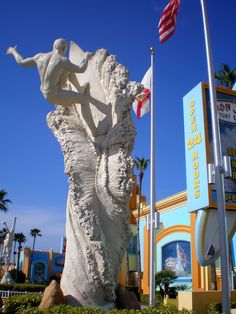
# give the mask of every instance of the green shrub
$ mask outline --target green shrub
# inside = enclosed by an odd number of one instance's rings
[[[170,304],[164,305],[165,304],[161,304],[157,307],[148,307],[142,310],[141,314],[188,314],[193,313],[189,311],[185,309],[184,309],[180,311],[178,309],[175,305]]]
[[[154,307],[148,307],[144,309],[140,310],[128,310],[126,309],[122,310],[114,309],[109,311],[105,311],[93,308],[85,307],[72,307],[68,305],[57,305],[59,306],[54,306],[49,309],[41,310],[38,308],[29,307],[27,308],[19,308],[17,312],[14,313],[19,314],[188,314],[192,313],[186,310],[178,311],[178,310],[175,306],[171,305],[163,305],[158,308]]]
[[[157,288],[158,286],[160,290],[160,294],[161,293],[163,297],[164,296],[168,294],[170,284],[174,283],[174,281],[177,277],[175,272],[169,269],[165,269],[155,274],[155,284]]]
[[[175,287],[176,291],[185,291],[189,289],[188,286],[189,285],[183,284],[179,284],[181,285],[176,285]]]
[[[16,281],[16,275],[17,277],[17,283],[25,283],[26,277],[26,276],[23,272],[19,270],[18,271],[15,269],[11,269],[13,270],[9,270],[11,271],[9,272],[13,280]]]
[[[161,304],[163,303],[163,299],[160,293],[158,292],[156,292],[155,295],[155,306],[157,307]],[[148,305],[149,305],[149,295],[147,295],[141,294],[140,296],[141,304]]]
[[[105,311],[98,309],[87,307],[74,307],[67,305],[59,305],[51,307],[50,309],[40,310],[38,306],[41,300],[41,296],[35,295],[22,295],[20,296],[15,296],[10,298],[6,300],[4,306],[6,314],[190,314],[190,312],[186,310],[178,311],[177,307],[173,305],[165,305],[161,304],[157,307],[147,307],[141,310],[129,310],[125,309],[123,310],[113,309],[109,311]]]
[[[161,305],[159,308],[159,313],[162,314],[175,314],[180,313],[183,311],[178,311],[178,309],[175,305],[169,304],[165,305]],[[191,312],[186,312],[186,314],[189,313]]]
[[[149,303],[149,295],[143,294],[140,295],[140,300],[141,304],[148,305]]]
[[[124,310],[118,309],[114,309],[112,310],[111,310],[107,312],[102,312],[102,313],[117,314],[137,314],[142,313],[141,310],[132,310],[122,309]],[[96,313],[97,314],[97,312],[94,312],[94,314]]]
[[[221,314],[222,312],[222,303],[210,303],[208,306],[207,310],[207,314]],[[231,308],[234,309],[236,308],[236,302],[232,302],[234,303],[231,303]]]
[[[132,291],[137,297],[139,302],[140,302],[140,296],[141,296],[139,292],[139,287],[137,286],[125,286],[125,289],[130,292]]]
[[[37,307],[38,308],[27,308],[23,310],[22,309],[19,313],[19,310],[17,314],[41,314],[46,313],[50,314],[52,313],[56,314],[71,313],[75,313],[75,308],[70,307],[72,306],[64,305],[56,305],[58,306],[54,306],[51,308],[43,310],[41,310]]]
[[[47,285],[35,284],[24,283],[20,284],[20,283],[18,284],[0,284],[0,290],[9,291],[7,290],[14,291],[19,291],[36,292],[43,292],[45,290],[46,286]]]
[[[175,299],[177,297],[178,293],[175,286],[171,287],[169,287],[168,290],[167,295],[168,293],[169,298]]]
[[[4,313],[9,314],[13,314],[17,313],[17,311],[21,310],[21,311],[26,308],[35,307],[39,305],[41,301],[42,296],[40,295],[31,295],[27,294],[29,295],[19,295],[13,296],[9,298],[4,301]]]
[[[111,313],[109,312],[105,312],[101,310],[87,307],[74,307],[67,305],[58,305],[50,308],[49,309],[41,310],[38,308],[30,308],[18,311],[16,314],[102,314]]]

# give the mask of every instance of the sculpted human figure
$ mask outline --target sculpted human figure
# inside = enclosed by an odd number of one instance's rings
[[[83,73],[87,66],[89,58],[93,54],[86,52],[83,60],[80,65],[76,65],[69,61],[65,56],[68,45],[66,40],[62,38],[54,40],[53,50],[46,53],[39,53],[32,57],[26,58],[24,59],[18,52],[16,46],[7,48],[7,53],[13,56],[18,64],[25,67],[32,67],[37,66],[41,82],[41,86],[40,88],[43,95],[48,102],[55,105],[69,105],[77,103],[83,104],[89,100],[93,99],[83,94],[83,92],[88,85],[81,87],[74,73]],[[68,80],[74,85],[78,92],[70,91],[64,89]]]
[[[11,229],[9,229],[5,221],[3,223],[4,227],[5,225],[6,233],[3,245],[3,256],[5,263],[7,266],[7,271],[8,271],[10,259],[11,252],[13,240],[14,240],[14,236],[15,228],[16,218],[14,218],[14,220],[13,225]]]
[[[3,244],[3,256],[5,257],[9,255],[9,232],[10,232],[4,221],[3,223],[6,227],[5,238]]]
[[[51,104],[65,106],[71,105],[79,103],[83,106],[82,113],[83,117],[89,128],[91,133],[94,137],[103,134],[104,130],[95,126],[94,120],[89,108],[89,103],[95,106],[99,111],[104,113],[107,116],[109,116],[110,107],[94,98],[88,92],[89,83],[87,83],[83,86],[80,85],[76,77],[76,73],[83,73],[86,69],[90,58],[93,54],[89,52],[86,52],[82,61],[79,66],[73,63],[65,57],[68,45],[66,40],[62,38],[54,40],[53,50],[46,53],[39,53],[32,57],[26,58],[24,59],[18,52],[16,46],[7,48],[7,54],[12,55],[18,64],[25,67],[37,67],[41,82],[40,89],[46,101]],[[68,89],[67,85],[68,82],[72,83],[75,88],[76,88],[77,92]]]

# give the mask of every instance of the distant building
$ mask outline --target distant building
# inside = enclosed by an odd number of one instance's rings
[[[53,279],[57,278],[60,279],[63,270],[65,258],[65,253],[54,252],[52,249],[48,251],[36,251],[32,252],[29,248],[25,248],[20,255],[20,269],[26,274],[26,279],[32,282],[37,282],[37,283],[50,281],[53,277]]]
[[[160,229],[155,231],[155,273],[164,269],[170,269],[176,272],[178,277],[175,282],[175,285],[184,284],[188,286],[194,291],[203,290],[207,291],[211,289],[212,274],[210,266],[204,267],[200,266],[197,259],[195,245],[195,227],[197,214],[195,212],[189,213],[187,205],[187,197],[186,190],[159,201],[155,203],[156,208],[160,214]],[[60,278],[63,270],[65,254],[66,242],[65,237],[61,243],[61,252],[47,251],[36,251],[32,252],[29,248],[25,248],[20,257],[20,269],[26,274],[26,278],[32,282],[41,282],[48,281],[52,278]],[[130,200],[130,221],[132,236],[129,245],[128,251],[122,262],[119,282],[125,285],[137,285],[137,214],[138,198],[139,188],[134,177],[133,191]],[[150,254],[149,239],[149,232],[146,227],[146,217],[151,212],[144,196],[141,196],[140,240],[141,252],[142,285],[143,293],[149,294],[149,258]],[[234,235],[231,245],[231,261],[232,277],[231,286],[235,289],[236,285],[235,281],[236,263],[236,235]],[[216,262],[216,276],[217,290],[221,290],[221,276],[219,258]]]
[[[211,266],[203,267],[200,266],[197,259],[195,245],[195,236],[196,212],[189,213],[187,205],[187,192],[183,191],[159,201],[154,205],[160,214],[160,229],[155,231],[155,273],[165,269],[170,269],[176,272],[178,277],[175,282],[175,286],[184,284],[194,291],[200,290],[211,291],[211,283],[212,277]],[[144,295],[149,293],[149,258],[150,254],[149,237],[149,232],[146,227],[146,218],[150,211],[150,207],[146,204],[146,200],[142,196],[143,202],[141,207],[140,230],[141,261],[142,277],[142,287]],[[131,223],[133,234],[129,248],[129,268],[130,276],[124,275],[127,268],[127,262],[123,261],[122,270],[120,279],[123,284],[133,284],[134,273],[138,270],[134,266],[136,262],[136,257],[132,253],[132,248],[135,244],[137,237],[137,232],[135,226],[138,215],[137,211],[138,201],[138,195],[134,194],[139,190],[134,186],[130,202],[131,214]],[[236,268],[236,233],[231,244],[231,260],[232,278],[231,283],[232,289],[236,289],[236,282],[235,278]],[[216,276],[217,290],[221,290],[221,275],[219,257],[216,261]]]

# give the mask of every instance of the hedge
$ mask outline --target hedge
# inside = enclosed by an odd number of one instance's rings
[[[207,314],[221,314],[222,312],[222,303],[210,303],[208,306],[208,310]],[[231,305],[231,309],[235,309],[236,307],[236,302],[232,302]]]
[[[155,294],[155,306],[158,307],[163,303],[163,299],[160,293],[158,292],[156,293]],[[140,297],[141,304],[148,305],[149,305],[149,295],[141,294]]]
[[[8,314],[23,313],[23,310],[27,308],[31,308],[36,307],[40,304],[42,296],[43,295],[32,295],[28,294],[30,295],[16,295],[4,300],[4,313]]]
[[[43,292],[45,290],[46,286],[47,285],[35,284],[24,283],[22,284],[0,284],[0,290],[9,291],[7,290],[14,291],[19,291],[36,292]]]
[[[51,314],[188,314],[192,313],[186,310],[181,311],[177,311],[179,310],[174,306],[170,305],[164,305],[159,308],[152,307],[148,307],[142,310],[125,310],[127,309],[122,310],[114,309],[106,312],[102,310],[88,307],[73,307],[66,305],[59,305],[46,310],[41,310],[37,308],[30,308],[16,312],[18,314],[46,314],[44,313]]]
[[[4,301],[4,313],[9,314],[72,314],[188,314],[193,313],[185,309],[178,311],[177,307],[173,305],[164,305],[159,303],[157,307],[146,307],[141,310],[123,310],[113,309],[106,312],[102,310],[89,307],[74,307],[67,305],[60,305],[54,306],[49,309],[41,310],[38,307],[41,301],[42,296],[38,295],[18,295],[9,298]],[[208,314],[221,314],[221,303],[216,304],[209,304],[208,309]],[[232,308],[236,307],[236,303],[232,303]]]
[[[42,295],[17,295],[9,298],[4,301],[4,313],[9,314],[42,314],[46,313],[51,314],[97,314],[140,314],[138,313],[147,314],[175,314],[179,313],[184,314],[189,314],[190,312],[186,310],[180,311],[173,305],[165,305],[161,304],[157,307],[146,307],[141,310],[128,310],[124,309],[124,310],[113,309],[109,311],[104,311],[100,309],[97,309],[89,307],[74,307],[67,305],[60,305],[54,306],[49,309],[41,310],[38,307],[41,301]]]

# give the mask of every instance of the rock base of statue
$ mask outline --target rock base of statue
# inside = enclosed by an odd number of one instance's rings
[[[65,304],[65,299],[62,291],[59,285],[56,281],[57,280],[52,280],[52,281],[48,287],[44,290],[43,296],[41,302],[39,306],[39,309],[47,309],[55,305]]]
[[[6,272],[3,276],[0,283],[9,284],[14,284],[15,283],[11,276],[9,272]]]

